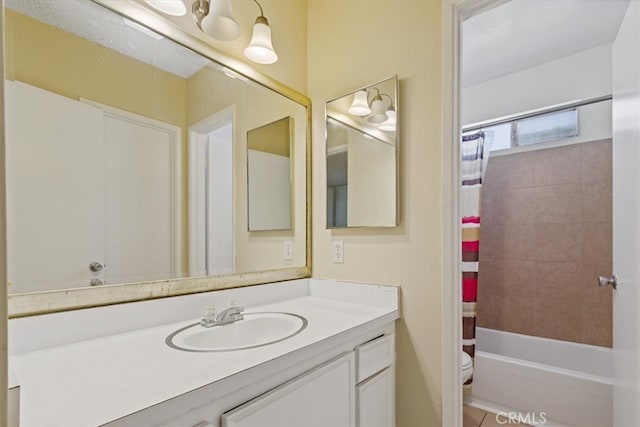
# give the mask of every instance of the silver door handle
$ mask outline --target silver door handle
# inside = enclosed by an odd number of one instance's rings
[[[617,278],[614,274],[611,278],[600,276],[598,278],[598,283],[600,287],[605,287],[610,285],[615,290],[617,287]]]
[[[89,269],[93,272],[99,272],[103,270],[104,266],[98,262],[93,262],[89,264]]]
[[[101,286],[105,284],[103,281],[97,278],[93,278],[95,279],[91,279],[90,284],[90,286]]]

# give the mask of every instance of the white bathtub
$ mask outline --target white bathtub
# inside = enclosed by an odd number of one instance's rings
[[[612,425],[612,351],[608,348],[548,339],[478,328],[476,339],[476,353],[473,376],[474,380],[471,395],[465,396],[465,403],[494,412],[515,412],[528,419],[532,425],[558,426],[605,427]]]

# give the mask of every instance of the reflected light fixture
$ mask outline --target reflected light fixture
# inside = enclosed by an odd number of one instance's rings
[[[378,124],[386,121],[388,118],[386,114],[387,107],[380,94],[377,94],[373,99],[371,103],[371,114],[365,119],[370,123],[374,123]]]
[[[395,130],[396,114],[392,99],[389,95],[380,92],[378,88],[374,87],[360,90],[354,93],[353,100],[347,111],[351,114],[365,118],[370,123],[379,124],[378,128],[382,130]],[[371,93],[376,93],[370,101],[368,100]],[[389,99],[388,105],[384,100],[383,96]]]
[[[145,0],[145,2],[154,8],[166,14],[174,16],[182,16],[187,13],[187,9],[185,3],[181,0]]]
[[[397,117],[395,109],[392,104],[386,112],[388,119],[382,123],[378,126],[379,129],[385,131],[394,131],[396,130],[397,122]]]
[[[245,56],[249,59],[260,64],[273,64],[278,60],[278,56],[273,48],[271,37],[271,32],[267,18],[264,15],[262,7],[257,0],[252,0],[256,3],[260,10],[260,16],[257,17],[253,28],[252,37],[249,45],[244,51]]]
[[[198,28],[206,34],[217,40],[224,41],[232,41],[240,37],[242,31],[240,25],[233,15],[232,4],[231,0],[194,0],[191,8],[192,16]],[[253,0],[260,10],[260,15],[256,18],[250,43],[244,50],[245,56],[252,61],[261,64],[273,64],[278,60],[278,56],[273,47],[271,37],[271,31],[268,20],[264,15],[263,8],[257,0]],[[184,0],[143,0],[148,4],[159,11],[169,15],[178,16],[186,14],[186,8]]]
[[[349,113],[354,115],[361,116],[366,116],[371,114],[371,110],[369,106],[368,99],[368,94],[366,90],[360,90],[355,93],[352,103],[348,110]]]

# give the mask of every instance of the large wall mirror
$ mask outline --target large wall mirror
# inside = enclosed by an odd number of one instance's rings
[[[399,136],[398,77],[392,77],[332,100],[326,104],[327,212],[327,228],[360,227],[392,227],[398,225],[398,158]]]
[[[135,2],[71,0],[59,1],[7,0],[5,4],[7,201],[9,302],[10,316],[21,316],[309,276],[309,223],[307,219],[309,124],[309,99],[228,58],[187,35]],[[288,214],[281,222],[262,224],[259,232],[249,229],[249,200],[264,197],[265,188],[250,187],[247,158],[251,153],[248,138],[252,131],[279,122],[286,117],[286,150],[277,154],[286,159],[286,170],[277,177],[284,193],[277,210]]]

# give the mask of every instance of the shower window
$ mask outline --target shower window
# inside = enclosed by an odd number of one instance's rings
[[[578,118],[577,109],[564,111],[537,116],[512,122],[515,135],[516,146],[522,146],[551,141],[571,137],[578,136]]]
[[[578,109],[571,109],[562,111],[539,115],[490,126],[479,128],[475,127],[473,131],[467,131],[462,134],[467,135],[479,131],[483,131],[487,134],[493,137],[491,142],[490,151],[496,151],[531,145],[579,136]]]

